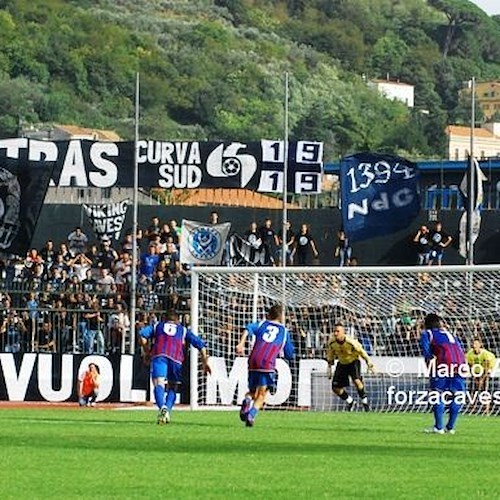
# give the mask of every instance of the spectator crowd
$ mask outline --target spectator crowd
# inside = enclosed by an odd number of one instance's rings
[[[58,243],[48,239],[41,249],[31,248],[24,257],[13,256],[0,262],[2,285],[0,289],[0,352],[74,352],[108,354],[130,351],[130,292],[132,273],[133,236],[129,231],[121,242],[105,237],[98,241],[85,234],[81,227],[76,227],[68,235],[65,241]],[[148,226],[139,230],[137,236],[137,257],[136,320],[148,321],[167,309],[176,309],[187,322],[190,305],[190,265],[180,263],[181,228],[174,219],[164,223],[155,215]],[[284,256],[288,266],[305,266],[318,263],[318,250],[316,242],[308,224],[303,223],[296,232],[289,221],[278,232],[273,228],[272,220],[268,218],[260,225],[253,221],[242,237],[252,248],[265,251],[270,265],[280,265]],[[445,248],[450,244],[451,239],[438,221],[432,231],[423,225],[413,237],[418,258],[416,263],[422,265],[441,264]],[[332,257],[337,266],[356,266],[357,261],[346,233],[340,228]],[[318,346],[318,334],[301,336],[301,343]],[[216,224],[220,221],[216,211],[210,213],[209,224]]]
[[[42,248],[31,248],[25,256],[12,256],[0,261],[2,283],[0,294],[0,352],[75,352],[105,354],[130,351],[130,296],[133,256],[133,237],[130,230],[120,242],[105,236],[98,240],[84,233],[81,227],[75,227],[62,242],[46,241]],[[181,228],[174,219],[163,223],[158,216],[153,216],[148,226],[139,230],[137,236],[137,255],[136,320],[147,320],[167,309],[173,308],[186,315],[190,306],[190,274],[191,266],[180,262]],[[287,265],[306,265],[317,263],[318,251],[315,240],[307,224],[302,224],[297,232],[287,222],[285,236]],[[265,249],[270,265],[280,265],[282,258],[283,230],[275,231],[270,218],[260,225],[253,221],[243,237],[252,247]],[[342,249],[335,253],[340,265],[349,265],[352,252],[339,240]],[[218,224],[218,212],[212,211],[208,224]]]

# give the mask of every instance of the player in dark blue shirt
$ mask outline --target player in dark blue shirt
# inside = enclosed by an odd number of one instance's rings
[[[445,329],[441,317],[436,314],[432,313],[427,315],[424,322],[426,328],[421,334],[420,343],[423,355],[427,364],[430,365],[430,389],[439,395],[439,400],[433,407],[435,422],[434,427],[425,431],[441,434],[448,432],[454,435],[456,421],[461,408],[457,397],[459,393],[463,394],[465,390],[465,381],[462,370],[466,366],[465,353],[458,338]],[[445,402],[449,402],[449,417],[448,422],[444,428]]]
[[[184,361],[186,344],[192,345],[200,351],[205,373],[212,373],[208,361],[208,357],[204,342],[190,330],[179,323],[179,315],[173,310],[167,312],[165,321],[161,321],[154,326],[150,325],[141,328],[139,334],[144,353],[151,358],[151,375],[154,387],[155,401],[159,409],[158,424],[165,424],[170,422],[170,413],[175,403],[177,389],[182,380],[182,365]],[[165,382],[167,382],[167,391],[165,394]]]
[[[248,380],[249,390],[243,401],[240,412],[240,418],[248,427],[252,427],[259,410],[263,407],[268,391],[276,386],[276,360],[282,350],[285,357],[290,360],[294,358],[294,347],[290,337],[290,333],[280,321],[283,313],[282,306],[274,305],[269,309],[266,320],[248,324],[245,328],[236,349],[237,354],[243,355],[247,338],[255,340],[253,347],[248,360]]]

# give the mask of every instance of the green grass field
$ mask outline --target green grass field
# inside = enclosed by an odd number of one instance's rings
[[[460,417],[457,435],[425,435],[421,430],[432,422],[429,414],[324,413],[267,411],[259,415],[255,428],[244,428],[235,412],[174,412],[172,423],[167,426],[157,426],[154,411],[107,410],[98,408],[77,410],[47,409],[0,409],[0,498],[122,498],[127,497],[172,498],[283,498],[453,498],[500,497],[498,470],[500,447],[499,421],[493,417]]]

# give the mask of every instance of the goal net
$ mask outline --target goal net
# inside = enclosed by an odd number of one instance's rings
[[[500,356],[500,266],[438,266],[434,267],[376,268],[334,268],[328,267],[292,268],[194,268],[192,272],[191,328],[205,339],[211,359],[212,375],[207,377],[201,373],[196,350],[191,351],[190,396],[192,407],[232,407],[240,403],[247,389],[247,351],[244,356],[237,356],[235,348],[245,324],[263,319],[269,306],[278,302],[285,306],[285,320],[296,349],[296,360],[289,362],[279,358],[277,365],[278,379],[277,387],[267,401],[268,407],[318,410],[327,411],[344,409],[344,403],[332,393],[331,382],[326,375],[325,347],[336,323],[344,324],[347,332],[360,342],[375,364],[377,374],[364,376],[371,407],[380,411],[428,411],[429,403],[424,394],[428,388],[428,373],[420,352],[419,341],[423,319],[428,312],[436,312],[445,319],[448,329],[456,333],[466,350],[471,349],[473,338],[479,338],[485,348]],[[495,369],[487,387],[474,386],[473,376],[467,379],[468,390],[464,411],[498,413],[500,406],[500,370]],[[487,390],[492,399],[488,405],[484,394],[476,394]],[[352,386],[349,391],[356,398],[356,392]]]

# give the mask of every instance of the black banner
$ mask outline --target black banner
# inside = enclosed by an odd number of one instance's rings
[[[138,142],[137,155],[139,175],[139,187],[144,188],[247,188],[255,191],[281,193],[283,189],[285,155],[287,159],[287,191],[298,193],[317,193],[321,191],[321,175],[323,163],[323,143],[308,141],[290,142],[287,156],[284,142],[264,140],[250,143],[232,142],[174,142],[143,140]],[[8,139],[0,141],[0,157],[9,158],[15,165],[18,161],[23,168],[28,159],[36,165],[54,161],[55,166],[51,185],[62,187],[134,187],[134,142],[98,142],[85,140],[55,141],[43,141],[23,139]]]
[[[260,244],[259,245],[253,244],[236,234],[233,234],[229,239],[229,266],[267,266],[272,264],[272,260],[269,249],[266,245]]]
[[[24,255],[29,248],[39,215],[43,204],[50,179],[53,174],[55,163],[43,157],[38,157],[36,151],[29,153],[27,149],[20,151],[17,147],[11,148],[9,140],[0,141],[0,253]]]
[[[84,210],[89,220],[95,235],[100,239],[107,238],[119,241],[121,237],[121,233],[127,212],[128,206],[132,204],[131,200],[127,199],[119,202],[112,202],[104,204],[83,204]]]

